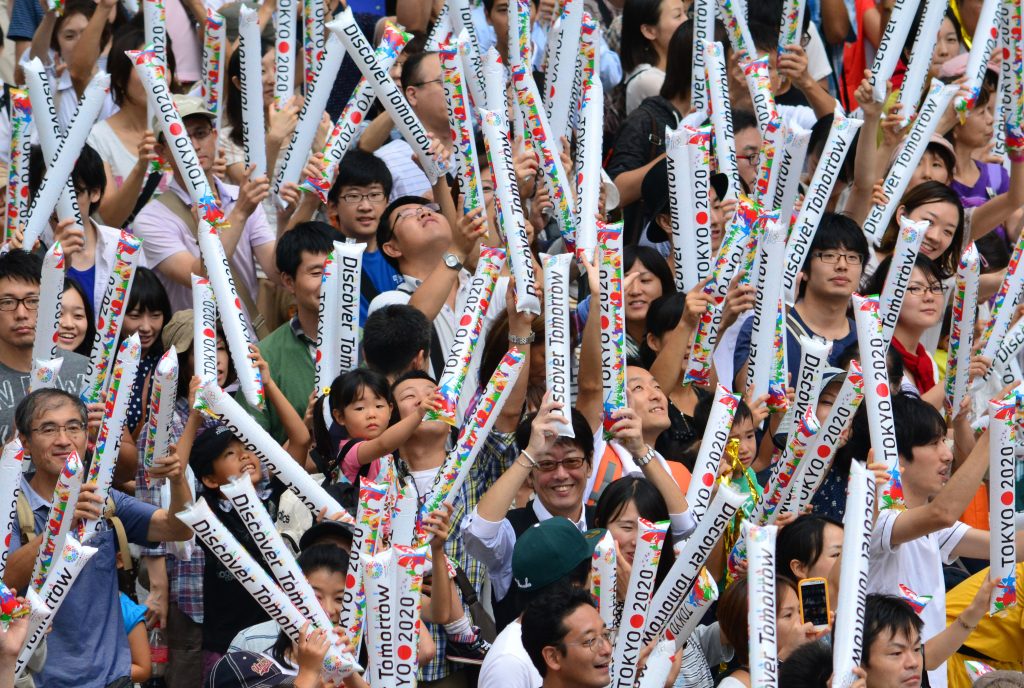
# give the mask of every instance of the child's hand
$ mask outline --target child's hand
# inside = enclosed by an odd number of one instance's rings
[[[331,644],[329,635],[325,629],[311,629],[308,621],[302,628],[300,638],[296,644],[296,655],[300,673],[319,675],[321,671],[324,659]]]
[[[193,410],[198,392],[202,385],[201,378],[198,376],[193,375],[189,383],[188,400],[188,408]]]
[[[754,391],[753,387],[749,387],[743,397],[744,402],[746,403],[751,412],[754,427],[758,428],[763,421],[768,417],[770,413],[767,407],[767,403],[769,395],[764,393],[755,399],[751,398]]]
[[[430,411],[440,411],[443,407],[444,402],[443,398],[436,387],[434,392],[422,400],[419,405],[420,411],[424,414]]]
[[[870,81],[872,74],[871,70],[865,69],[863,79],[855,92],[855,98],[865,115],[865,119],[872,118],[880,118],[884,103],[875,103],[873,95],[873,90],[871,86]]]
[[[270,374],[269,366],[261,354],[257,346],[249,343],[250,352],[248,357],[259,370],[262,379],[265,385],[272,381]]]
[[[29,620],[28,615],[12,620],[6,632],[0,630],[0,655],[3,659],[12,660],[17,659],[27,635]],[[23,605],[28,605],[28,603],[23,597],[18,597],[18,602]],[[12,588],[12,593],[17,592]]]
[[[164,456],[156,458],[153,463],[148,472],[150,479],[156,480],[163,479],[173,479],[178,477],[184,475],[184,469],[183,462],[177,451],[177,445],[173,444],[168,446],[168,453]]]
[[[453,508],[451,504],[443,503],[441,508],[430,513],[423,521],[424,530],[432,535],[430,546],[434,551],[433,556],[435,571],[440,570],[436,568],[443,564],[443,549],[449,535],[451,525],[450,521]]]
[[[70,258],[74,254],[83,250],[85,246],[85,235],[84,230],[81,226],[76,224],[75,218],[70,217],[62,219],[58,222],[54,231],[54,241],[60,243],[66,258]]]

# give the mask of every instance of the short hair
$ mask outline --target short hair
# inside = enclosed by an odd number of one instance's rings
[[[594,460],[594,448],[593,431],[590,427],[585,416],[573,406],[570,410],[563,409],[563,413],[568,412],[568,418],[576,437],[560,437],[555,441],[555,445],[574,445],[584,452],[586,462],[592,465]],[[537,412],[530,412],[519,424],[515,432],[516,445],[521,448],[528,447],[533,422],[536,418]]]
[[[547,666],[543,656],[543,649],[550,646],[557,647],[561,652],[565,652],[564,640],[570,631],[565,624],[565,620],[579,608],[586,605],[593,607],[594,603],[588,591],[577,588],[559,586],[545,592],[526,607],[522,619],[522,643],[527,654],[542,677],[547,674]]]
[[[984,675],[978,678],[973,685],[976,688],[1019,688],[1024,687],[1024,674],[1017,671],[1001,670],[997,670]]]
[[[913,448],[930,445],[938,438],[945,437],[947,428],[943,415],[936,408],[913,393],[900,392],[892,395],[892,410],[894,431],[898,454],[908,463],[913,461]]]
[[[390,202],[381,215],[376,233],[376,237],[378,250],[393,237],[393,229],[390,219],[391,214],[400,207],[406,205],[429,205],[431,201],[423,197],[410,195],[406,195],[397,198]],[[397,268],[397,262],[384,254],[389,263]]]
[[[438,53],[427,50],[421,50],[421,51],[408,54],[402,66],[400,78],[401,86],[403,91],[407,88],[418,85],[421,78],[422,65],[424,60],[431,55],[435,55]]]
[[[15,426],[20,433],[27,437],[31,436],[33,422],[40,412],[57,408],[70,404],[78,410],[82,423],[88,423],[88,414],[86,406],[77,396],[58,388],[43,388],[34,391],[23,398],[17,405],[14,415]]]
[[[732,117],[734,134],[744,131],[751,128],[756,128],[759,132],[756,116],[750,110],[742,109],[736,109],[732,111]]]
[[[824,547],[824,531],[829,524],[843,529],[843,524],[830,516],[819,514],[806,514],[800,516],[785,528],[779,531],[776,544],[776,569],[778,574],[797,579],[796,574],[791,570],[790,562],[795,559],[808,567],[813,566],[821,557]]]
[[[363,332],[363,345],[364,359],[369,367],[389,377],[399,374],[408,369],[414,358],[421,352],[429,356],[432,336],[432,326],[423,313],[412,306],[401,304],[392,304],[376,310],[367,317]]]
[[[753,19],[748,22],[749,33],[754,45],[755,50],[761,52],[771,52],[777,50],[780,31],[780,25],[777,19],[773,21],[762,21],[758,19]]]
[[[789,688],[829,688],[829,679],[833,672],[832,649],[824,643],[818,641],[804,644],[794,649],[787,659],[779,664],[779,685]]]
[[[334,202],[338,200],[341,194],[341,189],[346,186],[366,187],[376,183],[382,186],[386,197],[389,197],[393,188],[393,178],[387,164],[380,158],[373,154],[358,149],[354,149],[346,153],[339,164],[337,177],[328,194],[328,200]]]
[[[86,143],[81,150],[72,170],[71,177],[76,193],[99,191],[101,200],[107,184],[107,179],[103,161],[97,151]],[[47,162],[39,145],[32,145],[29,160],[29,184],[30,204],[42,185],[47,166]]]
[[[141,266],[136,269],[128,299],[125,308],[126,313],[133,310],[156,312],[162,313],[166,321],[170,319],[173,314],[166,289],[153,270]]]
[[[279,272],[294,278],[302,260],[302,252],[307,252],[314,255],[321,254],[328,254],[334,249],[333,242],[340,237],[335,229],[328,224],[318,221],[307,221],[299,224],[279,237],[275,249],[275,263]]]
[[[915,630],[919,638],[924,622],[906,601],[896,596],[875,593],[867,595],[865,606],[861,665],[866,667],[870,662],[870,652],[873,643],[885,630],[894,636],[902,632],[909,638]]]
[[[39,285],[41,281],[42,259],[36,254],[17,249],[13,249],[0,256],[0,279],[8,279],[29,284]]]
[[[427,372],[419,369],[411,369],[399,374],[391,384],[390,388],[392,395],[399,384],[411,380],[423,380],[428,381],[436,385],[437,384],[437,380]]]
[[[837,249],[843,249],[857,253],[861,258],[861,271],[869,259],[869,246],[862,229],[853,219],[845,215],[829,212],[825,212],[822,216],[817,230],[805,256],[802,270],[805,276],[809,276],[812,270],[814,254],[821,251]],[[798,295],[802,297],[807,283],[805,279],[799,286]]]

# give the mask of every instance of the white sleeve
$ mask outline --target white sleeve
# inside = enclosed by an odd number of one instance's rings
[[[495,599],[500,601],[507,595],[512,583],[512,554],[517,538],[510,522],[506,518],[496,523],[480,517],[475,507],[471,514],[462,522],[461,531],[466,552],[486,567],[490,578]]]

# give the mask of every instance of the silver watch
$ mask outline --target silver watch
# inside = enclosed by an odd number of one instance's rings
[[[640,457],[634,457],[634,460],[637,465],[642,468],[648,465],[656,456],[656,452],[653,446],[647,445],[647,451]]]
[[[464,267],[461,261],[453,254],[449,252],[445,252],[442,257],[445,266],[453,270],[461,271]]]

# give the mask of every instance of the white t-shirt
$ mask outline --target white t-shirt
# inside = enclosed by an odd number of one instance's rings
[[[110,126],[108,122],[104,119],[93,126],[87,139],[88,143],[110,167],[114,177],[113,181],[119,188],[138,162],[137,152],[128,149]]]
[[[478,679],[478,688],[540,688],[543,682],[542,678],[523,647],[521,624],[517,619],[504,628],[495,639],[483,662]]]
[[[418,495],[425,496],[429,494],[433,485],[437,473],[440,468],[436,467],[418,471],[410,471],[410,475],[414,480]]]
[[[924,622],[921,641],[926,641],[946,628],[945,593],[942,565],[952,563],[955,548],[970,529],[968,525],[957,521],[953,526],[897,546],[891,545],[892,533],[895,522],[904,512],[889,509],[879,512],[870,542],[870,575],[868,581],[868,592],[900,595],[899,584],[903,584],[919,594],[929,594],[934,596],[919,615]],[[928,673],[932,688],[945,688],[947,684],[945,662],[937,669]]]
[[[666,75],[664,71],[646,63],[637,66],[626,80],[625,98],[627,115],[632,113],[646,98],[659,94]]]

